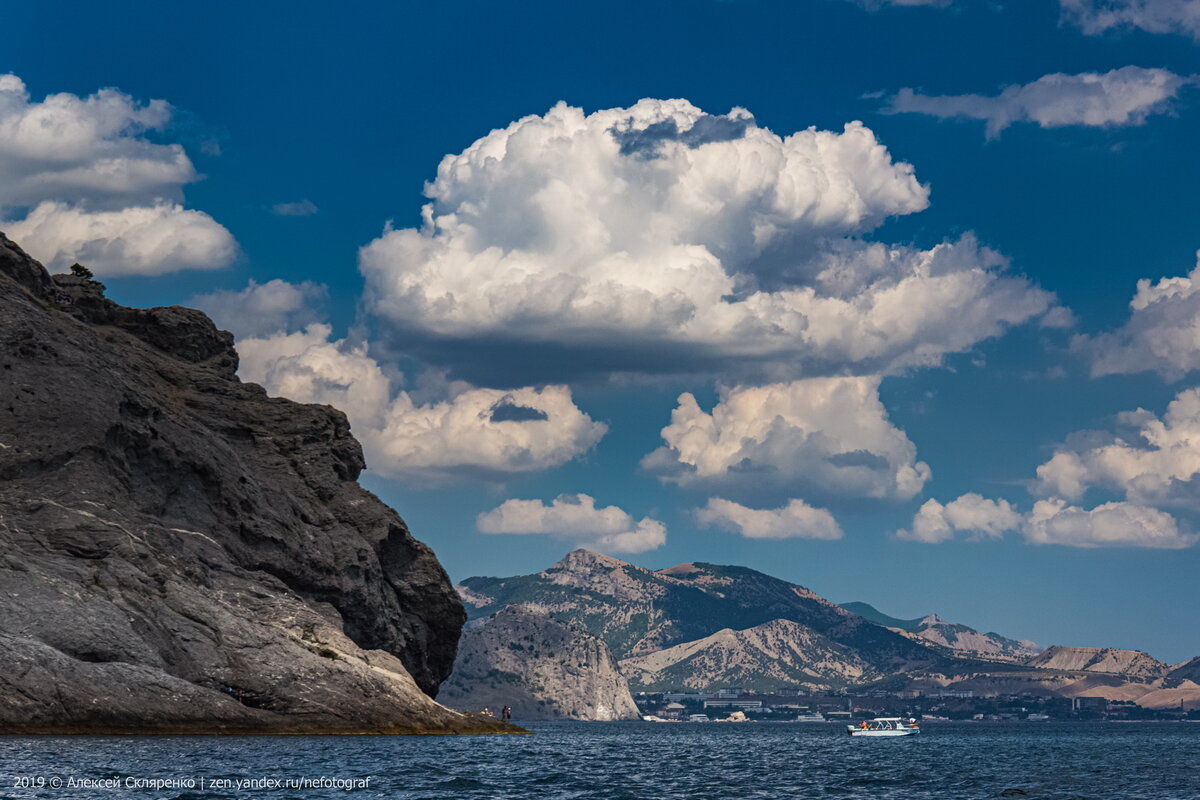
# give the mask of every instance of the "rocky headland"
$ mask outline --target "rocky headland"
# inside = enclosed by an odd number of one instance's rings
[[[232,339],[199,311],[178,307],[131,310],[105,299],[103,285],[83,275],[52,276],[0,233],[0,733],[453,733],[517,731],[495,720],[451,711],[433,700],[451,669],[466,613],[430,548],[415,540],[399,516],[355,482],[365,462],[341,411],[268,397],[260,386],[239,381]]]
[[[556,621],[547,615],[519,605],[506,606],[492,616],[471,621],[463,632],[454,671],[443,687],[439,699],[451,707],[466,711],[497,710],[508,704],[517,720],[566,719],[603,721],[637,719],[639,713],[622,672],[604,641],[570,624]]]

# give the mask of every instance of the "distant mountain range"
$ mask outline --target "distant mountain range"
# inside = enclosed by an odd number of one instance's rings
[[[993,632],[982,633],[963,624],[947,622],[934,613],[917,619],[904,620],[886,615],[867,603],[853,602],[842,604],[842,608],[871,621],[938,646],[950,649],[958,655],[1024,663],[1041,653],[1042,649],[1031,641],[1010,639]]]
[[[487,695],[468,674],[502,676],[509,686],[520,685],[541,701],[546,716],[592,717],[597,708],[627,708],[621,691],[612,689],[608,669],[577,671],[555,685],[538,659],[494,655],[515,642],[545,639],[550,625],[559,648],[592,653],[591,662],[607,665],[610,655],[633,691],[710,690],[736,685],[750,691],[825,691],[869,687],[891,690],[965,688],[983,694],[1028,692],[1063,696],[1096,695],[1137,701],[1200,702],[1200,658],[1171,668],[1138,651],[1039,646],[942,620],[934,614],[910,621],[891,617],[864,603],[834,604],[803,587],[747,568],[693,562],[655,571],[585,550],[576,550],[541,573],[506,578],[474,577],[457,586],[471,620],[450,685],[469,704]],[[600,697],[590,708],[580,696]],[[522,614],[501,613],[518,607]]]

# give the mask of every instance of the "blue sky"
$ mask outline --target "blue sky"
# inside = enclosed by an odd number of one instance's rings
[[[363,482],[397,508],[456,578],[534,572],[582,544],[655,568],[692,560],[744,564],[803,584],[836,601],[865,600],[898,617],[930,613],[1045,644],[1135,647],[1172,662],[1200,654],[1191,596],[1199,562],[1200,413],[1193,390],[1200,361],[1200,284],[1191,285],[1197,248],[1200,31],[1189,3],[979,3],[691,2],[355,4],[336,12],[316,3],[41,3],[6,9],[9,38],[0,65],[0,193],[0,227],[53,267],[85,260],[124,304],[198,303],[239,336],[244,376],[299,400],[331,402],[347,411],[373,465]]]

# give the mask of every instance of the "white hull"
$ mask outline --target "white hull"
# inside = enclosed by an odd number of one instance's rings
[[[853,728],[848,731],[851,736],[860,737],[893,737],[914,735],[919,733],[919,729],[912,728],[883,730],[873,730],[853,729]]]

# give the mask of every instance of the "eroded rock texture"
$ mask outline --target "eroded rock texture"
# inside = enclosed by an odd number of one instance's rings
[[[238,381],[232,339],[199,311],[178,307],[130,310],[105,299],[100,283],[75,276],[52,276],[0,233],[0,731],[331,731],[443,732],[497,730],[500,724],[447,710],[431,699],[451,669],[465,612],[430,548],[414,539],[399,516],[356,483],[364,458],[342,412],[267,396],[259,386]]]
[[[464,632],[455,671],[444,687],[444,701],[452,707],[477,711],[487,707],[495,713],[508,704],[517,720],[544,719],[566,719],[604,721],[638,719],[638,710],[615,658],[603,640],[529,608],[513,604],[488,617],[471,622]]]

